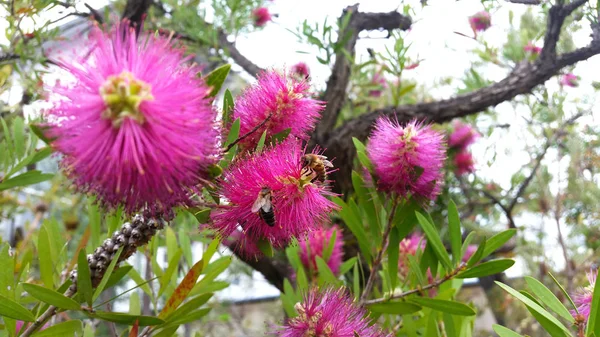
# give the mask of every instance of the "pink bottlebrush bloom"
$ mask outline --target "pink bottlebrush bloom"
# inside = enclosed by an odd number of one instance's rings
[[[474,160],[471,153],[467,151],[463,150],[455,154],[454,161],[455,171],[456,175],[461,176],[468,173],[473,173],[475,170]]]
[[[264,26],[265,25],[270,21],[271,21],[271,15],[267,7],[260,7],[255,9],[252,13],[254,21],[255,26],[260,27]]]
[[[462,258],[462,262],[466,263],[472,256],[477,250],[479,248],[475,245],[468,245]]]
[[[229,204],[212,212],[211,217],[212,223],[211,227],[225,237],[241,226],[248,238],[255,241],[267,240],[277,248],[282,247],[294,237],[300,237],[328,222],[330,213],[338,207],[325,196],[333,195],[329,190],[327,185],[321,183],[303,169],[303,159],[304,151],[299,140],[289,140],[265,149],[261,152],[253,153],[237,160],[223,173],[220,192]],[[254,210],[258,202],[259,207]]]
[[[541,52],[542,48],[534,45],[532,42],[528,42],[528,44],[523,48],[525,52],[535,55],[539,55]]]
[[[244,135],[261,125],[257,130],[244,139],[241,143],[244,148],[253,148],[256,144],[266,129],[268,137],[291,128],[290,136],[304,139],[308,138],[308,132],[312,130],[324,107],[324,102],[313,99],[309,90],[311,85],[305,80],[298,80],[283,73],[272,70],[260,74],[257,83],[247,88],[237,100],[233,114],[234,119],[240,118],[241,124],[240,135]],[[268,118],[267,123],[263,122]]]
[[[566,73],[568,74],[563,75],[560,81],[560,84],[563,86],[576,87],[578,86],[579,76],[577,76],[571,73]]]
[[[320,228],[309,233],[307,238],[301,240],[299,244],[300,248],[300,258],[302,263],[306,270],[315,272],[317,271],[316,256],[319,256],[323,258],[324,252],[329,246],[331,239],[335,231],[335,241],[332,252],[326,262],[333,274],[337,276],[342,262],[343,250],[343,240],[341,231],[339,227],[335,226],[328,229],[324,228]]]
[[[402,127],[397,121],[393,121],[386,117],[381,117],[377,121],[368,143],[367,150],[369,157],[373,163],[378,180],[379,187],[386,191],[397,193],[401,196],[406,197],[410,194],[418,199],[434,200],[439,193],[443,182],[442,169],[445,156],[445,146],[442,134],[419,122],[413,121]]]
[[[246,258],[257,258],[263,255],[262,251],[260,249],[255,241],[248,237],[245,233],[240,230],[234,230],[227,239],[223,240],[223,244],[229,248],[229,249]]]
[[[457,149],[466,149],[470,145],[474,143],[481,135],[470,125],[458,121],[454,123],[454,131],[450,134],[448,142],[449,147]]]
[[[484,31],[488,29],[491,25],[491,16],[489,12],[485,11],[481,11],[470,17],[469,18],[469,23],[474,32]]]
[[[372,323],[365,309],[359,306],[347,292],[344,288],[337,289],[331,288],[320,289],[312,287],[304,296],[303,300],[295,306],[298,316],[292,318],[283,326],[275,327],[271,334],[280,337],[330,336],[349,337],[359,336],[364,337],[391,337],[392,335],[383,331],[376,325]]]
[[[303,62],[299,62],[293,66],[291,70],[293,74],[297,76],[302,79],[307,78],[310,74],[310,72],[307,64]]]
[[[374,97],[381,97],[382,94],[384,89],[388,88],[388,84],[385,78],[382,74],[378,72],[379,73],[375,73],[371,81],[372,84],[378,86],[378,88],[376,89],[371,89],[369,92],[369,96]]]
[[[587,273],[587,277],[589,282],[588,286],[579,290],[573,297],[573,301],[574,301],[578,311],[585,319],[586,323],[588,319],[590,314],[594,287],[596,282],[598,271],[591,271]],[[576,315],[576,311],[572,309],[571,313],[575,316]]]
[[[167,210],[176,205],[188,202],[190,189],[198,183],[198,179],[218,157],[219,132],[215,122],[216,114],[211,107],[211,102],[205,97],[210,88],[196,75],[200,72],[198,66],[185,64],[192,58],[183,56],[184,50],[175,46],[167,39],[147,34],[139,36],[125,21],[107,34],[94,26],[89,36],[92,47],[88,57],[56,61],[65,70],[70,73],[73,81],[67,84],[58,84],[51,89],[51,101],[53,105],[46,113],[51,127],[49,135],[56,139],[52,144],[63,156],[61,165],[80,191],[93,193],[103,205],[114,208],[123,203],[127,212],[133,212],[145,206],[156,209]]]
[[[408,237],[404,239],[400,242],[399,252],[398,269],[399,273],[404,277],[407,277],[410,271],[409,266],[408,256],[410,255],[415,256],[418,251],[425,249],[426,241],[422,235],[413,234]]]

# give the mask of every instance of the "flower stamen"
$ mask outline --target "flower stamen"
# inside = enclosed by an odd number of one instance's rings
[[[100,88],[100,94],[106,105],[106,109],[102,113],[102,118],[111,120],[113,127],[118,128],[121,126],[125,118],[130,118],[140,124],[144,124],[145,120],[143,113],[138,109],[143,101],[150,101],[154,99],[151,93],[151,85],[145,82],[135,78],[133,74],[124,70],[121,74],[109,76],[105,83]]]

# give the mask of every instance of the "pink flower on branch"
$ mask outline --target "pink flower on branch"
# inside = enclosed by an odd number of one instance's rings
[[[534,55],[539,55],[541,52],[542,48],[534,45],[532,42],[528,42],[528,44],[523,48],[525,52],[527,52]]]
[[[302,79],[303,79],[310,75],[310,72],[307,64],[303,62],[300,62],[296,64],[291,68],[292,73]]]
[[[450,134],[448,142],[449,147],[459,149],[466,149],[470,145],[474,143],[481,135],[470,125],[458,121],[454,123],[454,131]]]
[[[211,217],[212,223],[211,227],[226,237],[241,225],[247,237],[255,242],[266,240],[278,248],[285,246],[293,237],[297,238],[329,222],[329,213],[338,207],[325,197],[332,195],[327,185],[315,179],[313,175],[303,169],[303,159],[304,152],[299,140],[289,140],[267,148],[261,152],[250,154],[236,161],[223,173],[220,192],[229,204],[212,212]]]
[[[359,306],[347,292],[344,288],[336,289],[331,288],[321,289],[313,288],[306,293],[302,301],[295,306],[298,316],[288,320],[287,324],[281,327],[276,327],[272,334],[281,337],[329,336],[350,337],[358,336],[365,337],[391,337],[392,335],[384,332],[375,324],[372,325],[365,309]]]
[[[489,12],[485,11],[481,11],[470,17],[469,18],[469,23],[471,27],[475,33],[487,30],[491,25],[491,16]]]
[[[367,144],[368,155],[373,163],[376,174],[379,178],[378,185],[383,191],[394,192],[403,197],[412,196],[422,200],[434,200],[440,191],[443,180],[441,168],[445,159],[445,146],[442,134],[419,122],[413,121],[404,126],[399,125],[398,121],[393,121],[386,117],[381,117],[377,121]]]
[[[582,315],[586,322],[589,318],[593,296],[593,292],[595,285],[597,277],[598,271],[591,271],[587,273],[587,277],[589,282],[588,286],[581,289],[573,296],[573,299],[580,315]],[[576,315],[576,311],[572,309],[571,313],[575,316]]]
[[[341,231],[339,227],[335,226],[328,229],[320,228],[309,233],[307,238],[300,241],[300,258],[303,265],[308,271],[317,271],[316,256],[319,256],[323,258],[334,275],[338,276],[340,265],[341,267],[343,252],[343,240]],[[335,232],[335,242],[327,259],[324,255],[328,248]]]
[[[189,202],[189,194],[210,165],[216,162],[219,156],[218,144],[220,133],[216,126],[216,116],[206,95],[209,89],[197,75],[200,69],[187,63],[192,57],[183,57],[184,50],[165,38],[147,34],[139,35],[124,21],[107,34],[94,26],[89,36],[92,47],[87,58],[79,57],[72,60],[59,60],[59,65],[71,75],[73,81],[65,85],[58,84],[51,89],[53,106],[46,112],[51,127],[50,136],[56,139],[52,145],[63,154],[62,167],[80,191],[93,193],[104,206],[113,207],[123,204],[128,212],[133,212],[145,206],[161,210]]]
[[[399,253],[398,266],[398,270],[401,276],[406,277],[408,276],[410,270],[408,256],[415,256],[419,250],[424,250],[426,245],[426,241],[422,235],[413,234],[408,237],[404,239],[400,242]]]
[[[272,17],[267,7],[260,7],[255,9],[252,13],[254,21],[255,26],[260,27],[264,26],[270,21]]]
[[[577,76],[571,73],[566,73],[568,74],[563,75],[560,81],[561,86],[576,87],[578,86],[579,76]]]
[[[267,130],[267,137],[274,135],[290,128],[292,136],[304,139],[308,138],[308,132],[312,130],[321,112],[324,108],[324,102],[312,99],[308,81],[295,79],[286,74],[271,70],[260,74],[257,83],[247,88],[236,102],[233,114],[234,119],[240,118],[241,123],[240,134],[244,135],[259,127],[240,143],[246,148],[253,148],[257,143],[263,132]]]
[[[455,155],[454,160],[455,171],[456,175],[461,176],[465,174],[475,172],[475,167],[474,160],[471,153],[465,150],[462,150]]]

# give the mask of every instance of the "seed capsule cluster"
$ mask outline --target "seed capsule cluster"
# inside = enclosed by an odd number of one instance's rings
[[[122,247],[124,247],[117,264],[129,258],[135,252],[137,248],[148,243],[158,230],[162,229],[168,224],[163,217],[157,216],[153,216],[149,211],[142,214],[136,214],[131,221],[123,224],[120,230],[114,232],[111,238],[107,238],[100,247],[96,248],[93,254],[88,254],[87,258],[92,281],[92,286],[97,287],[118,250]],[[71,291],[74,291],[77,283],[77,270],[72,270],[70,278],[73,283]]]

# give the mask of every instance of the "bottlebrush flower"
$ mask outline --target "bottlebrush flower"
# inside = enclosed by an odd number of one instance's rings
[[[329,268],[333,273],[334,275],[338,276],[340,266],[342,262],[343,248],[343,240],[341,230],[336,225],[328,229],[324,228],[320,228],[309,233],[307,238],[301,240],[299,244],[300,248],[300,258],[303,265],[308,271],[317,271],[316,256],[324,257],[324,252],[329,246],[332,237],[335,231],[335,242],[329,258],[325,260]]]
[[[356,303],[344,288],[337,289],[331,288],[320,290],[316,288],[312,288],[305,295],[301,303],[297,303],[295,307],[299,315],[297,317],[289,319],[286,325],[279,327],[275,327],[272,335],[283,337],[326,336],[352,337],[356,336],[367,337],[391,337],[392,335],[384,332],[376,325],[372,325],[365,310]]]
[[[491,16],[489,12],[485,11],[481,11],[470,17],[469,18],[469,23],[474,32],[484,31],[488,29],[491,25]]]
[[[303,79],[310,75],[310,72],[307,64],[303,62],[299,62],[292,67],[292,73],[297,76],[301,79]]]
[[[271,21],[271,15],[267,7],[260,7],[255,9],[252,13],[254,21],[255,26],[260,27],[264,26],[265,25],[270,21]]]
[[[401,196],[406,197],[410,194],[419,199],[434,200],[439,193],[443,179],[441,171],[445,157],[445,147],[441,133],[432,130],[429,126],[416,121],[412,121],[402,128],[397,121],[393,121],[386,117],[381,117],[377,121],[368,143],[367,148],[368,155],[374,165],[375,173],[379,178],[378,185],[383,190],[397,193]]]
[[[89,37],[92,47],[87,57],[56,61],[74,80],[65,85],[58,84],[51,88],[51,101],[53,105],[46,113],[51,127],[50,136],[56,139],[52,145],[63,154],[62,167],[80,191],[93,193],[104,206],[115,207],[122,203],[127,211],[131,213],[145,206],[152,208],[166,210],[175,205],[187,203],[189,190],[198,183],[198,179],[218,157],[219,132],[215,123],[216,116],[206,95],[209,89],[197,75],[200,69],[196,66],[185,64],[192,58],[183,56],[184,50],[158,35],[142,34],[139,38],[127,22],[123,22],[106,34],[97,27],[93,27]]]
[[[597,278],[598,270],[587,272],[587,277],[590,284],[586,287],[581,289],[573,296],[572,296],[578,311],[585,319],[586,323],[589,318],[591,307],[593,292]],[[576,315],[576,311],[572,309],[571,313],[575,316]]]
[[[227,239],[223,240],[223,244],[233,251],[247,258],[257,258],[263,255],[262,251],[258,247],[255,241],[249,238],[245,233],[240,230],[234,230]]]
[[[456,175],[461,176],[468,173],[473,173],[475,170],[474,160],[471,153],[464,150],[457,153],[454,158],[455,171]]]
[[[563,75],[560,81],[560,84],[563,86],[576,87],[578,86],[579,76],[577,76],[571,73],[566,73],[568,74]]]
[[[317,181],[311,182],[312,177],[303,170],[302,157],[304,153],[300,141],[288,139],[284,142],[265,149],[261,152],[250,154],[234,162],[222,175],[221,194],[230,204],[211,213],[212,228],[221,233],[224,238],[241,226],[248,238],[255,241],[267,240],[274,246],[278,248],[287,244],[292,237],[299,237],[329,221],[329,213],[338,207],[325,196],[332,195],[327,186]],[[252,212],[253,207],[258,199],[268,199],[274,219],[274,225],[269,225],[266,216],[259,211]]]
[[[379,73],[375,73],[371,81],[372,84],[377,86],[379,88],[377,89],[373,89],[369,91],[369,96],[374,97],[381,97],[382,94],[384,89],[388,88],[388,85],[386,80],[383,75]]]
[[[477,250],[479,248],[475,245],[468,245],[466,249],[464,254],[462,258],[462,262],[466,263],[472,256]]]
[[[531,53],[532,54],[539,55],[541,52],[542,48],[534,45],[532,42],[528,42],[528,44],[523,48],[525,52]]]
[[[243,140],[240,144],[246,148],[252,148],[256,145],[262,134],[267,129],[267,138],[291,127],[291,136],[303,139],[308,138],[308,132],[313,129],[317,119],[324,108],[324,102],[311,98],[310,87],[309,83],[304,80],[299,81],[283,73],[272,70],[261,73],[257,83],[247,88],[236,102],[233,114],[234,119],[240,118],[241,123],[240,134],[244,135],[261,125],[258,129]],[[267,123],[263,122],[268,118]]]
[[[479,138],[480,134],[471,126],[458,121],[454,123],[454,131],[450,134],[448,142],[449,147],[461,150],[465,149],[472,144]]]
[[[424,250],[426,245],[426,241],[422,235],[413,234],[406,238],[401,241],[399,249],[398,270],[403,277],[407,277],[409,273],[409,265],[408,256],[410,255],[415,256],[418,250]]]

